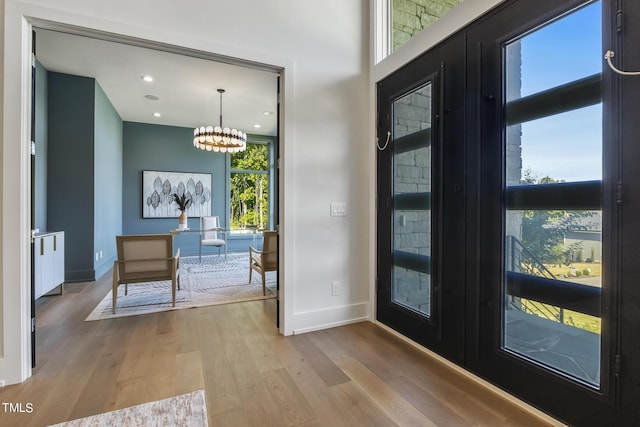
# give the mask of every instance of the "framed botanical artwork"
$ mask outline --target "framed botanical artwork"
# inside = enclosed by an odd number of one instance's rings
[[[174,194],[181,196],[185,195],[192,200],[185,212],[190,217],[211,216],[211,200],[212,178],[211,174],[205,173],[154,171],[142,171],[142,204],[143,218],[174,218],[180,216],[180,211],[174,199]]]

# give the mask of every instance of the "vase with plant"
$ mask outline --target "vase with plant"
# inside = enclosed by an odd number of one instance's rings
[[[179,194],[174,192],[173,199],[177,206],[177,209],[181,211],[179,218],[179,225],[178,229],[182,231],[187,229],[187,216],[186,211],[192,203],[192,199],[188,193]]]

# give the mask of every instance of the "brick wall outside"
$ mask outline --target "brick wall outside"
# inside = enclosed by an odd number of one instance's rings
[[[392,6],[393,28],[393,49],[394,51],[422,30],[438,19],[463,0],[393,0]]]
[[[522,128],[521,124],[507,126],[505,159],[506,165],[505,175],[506,186],[520,184],[522,176]],[[521,67],[522,63],[521,58],[521,46],[520,41],[513,41],[506,50],[507,54],[506,61],[506,100],[520,99],[521,95]],[[507,211],[506,218],[506,234],[521,239],[522,211]]]
[[[394,155],[394,194],[409,193],[431,193],[431,146],[429,146]],[[394,229],[394,250],[429,256],[431,247],[431,212],[427,210],[394,211],[393,225]],[[426,85],[396,101],[394,105],[394,138],[399,138],[431,127],[431,85]],[[394,272],[394,288],[393,296],[395,301],[424,312],[429,313],[430,276],[401,268],[395,267]]]

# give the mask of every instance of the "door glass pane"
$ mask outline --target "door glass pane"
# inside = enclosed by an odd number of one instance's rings
[[[430,313],[430,291],[431,285],[430,281],[431,277],[427,274],[404,268],[394,266],[393,273],[393,301],[406,307],[427,315]]]
[[[393,242],[394,264],[392,286],[392,301],[428,316],[430,312],[431,284],[429,269],[429,261],[431,253],[431,210],[430,206],[432,175],[431,142],[431,82],[426,84],[393,102],[393,145],[394,149],[393,164]]]
[[[602,105],[598,97],[584,95],[584,89],[576,89],[575,81],[601,72],[600,58],[597,64],[591,58],[601,57],[601,3],[595,2],[505,45],[505,110],[508,117],[534,117],[509,123],[505,128],[505,192],[512,196],[504,214],[503,348],[549,369],[596,387],[600,386],[601,332],[600,304],[602,285],[602,209],[598,182],[602,182]],[[564,91],[576,102],[563,109],[544,96]],[[526,105],[521,100],[527,96],[538,97],[538,102]],[[555,51],[556,41],[560,41],[566,46]],[[600,94],[599,81],[596,77],[594,86]],[[596,186],[584,186],[594,181]],[[527,114],[521,113],[524,104]],[[516,108],[522,109],[510,116]]]
[[[602,31],[600,2],[595,2],[587,6],[531,33],[507,45],[505,50],[508,66],[514,68],[506,77],[506,85],[517,90],[507,91],[506,97],[508,101],[524,97],[593,75],[601,72],[602,58],[602,50],[598,50],[598,55],[586,54],[584,52],[592,52],[595,46],[600,46]],[[577,34],[572,36],[571,32]]]
[[[510,166],[506,185],[519,185],[546,184],[556,182],[568,182],[600,180],[602,176],[602,103],[537,119],[528,122],[512,125],[507,128],[508,145],[516,157]],[[514,167],[517,163],[521,161],[521,166]]]

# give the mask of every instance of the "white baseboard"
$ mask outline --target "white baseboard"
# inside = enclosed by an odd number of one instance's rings
[[[368,313],[368,308],[369,304],[366,302],[343,306],[333,307],[326,309],[298,313],[294,313],[293,318],[293,335],[300,334],[361,322],[369,320]]]

